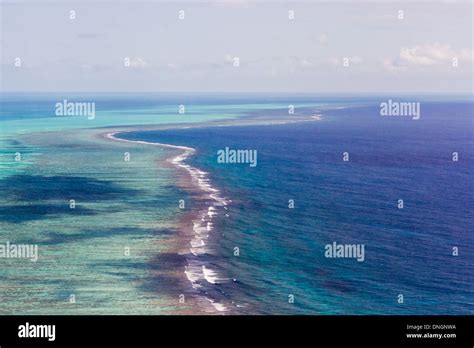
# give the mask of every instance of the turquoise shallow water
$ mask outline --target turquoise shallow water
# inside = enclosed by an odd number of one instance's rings
[[[167,269],[156,269],[150,266],[150,260],[157,254],[172,249],[170,240],[176,234],[173,218],[177,211],[175,202],[180,196],[178,191],[169,186],[172,175],[169,168],[161,168],[157,163],[168,155],[159,150],[151,151],[139,147],[131,148],[119,145],[84,139],[88,135],[84,132],[73,134],[62,133],[54,135],[54,139],[43,135],[32,136],[24,140],[42,149],[33,163],[19,172],[1,181],[3,197],[0,207],[2,239],[13,243],[38,244],[39,258],[36,263],[25,260],[8,259],[2,260],[3,265],[1,273],[2,312],[15,314],[72,313],[82,314],[137,313],[158,313],[176,310],[174,305],[173,294],[160,292],[147,285],[156,273],[166,273],[171,279],[177,275]],[[131,162],[124,162],[125,151],[131,151]],[[76,296],[76,304],[67,303],[71,294]],[[70,208],[70,199],[75,200],[75,209]]]
[[[186,114],[178,114],[178,107],[184,98],[145,96],[95,96],[97,111],[93,121],[83,117],[58,117],[54,115],[54,104],[64,98],[82,101],[91,99],[89,95],[3,95],[1,101],[1,126],[0,183],[2,194],[0,202],[0,243],[38,244],[38,261],[1,258],[0,313],[7,314],[169,314],[212,313],[217,311],[206,298],[197,295],[184,273],[186,262],[183,253],[189,253],[190,237],[182,226],[183,219],[192,229],[192,223],[187,216],[200,201],[187,188],[188,174],[175,168],[165,160],[180,153],[176,150],[107,140],[100,136],[109,127],[140,125],[156,126],[173,123],[194,123],[239,117],[255,110],[281,108],[285,103],[247,101],[186,99]],[[180,209],[178,205],[181,199],[186,201],[186,210]],[[75,303],[71,303],[71,296],[75,296]],[[71,199],[76,207],[70,207]],[[14,160],[19,153],[20,161]],[[126,161],[127,152],[131,160]]]
[[[275,314],[472,314],[472,252],[472,201],[472,101],[425,100],[421,122],[380,118],[375,98],[247,97],[99,95],[95,119],[53,116],[54,103],[65,96],[37,95],[8,95],[1,98],[0,243],[38,244],[39,261],[0,258],[0,314],[189,314],[210,313]],[[258,149],[258,167],[218,164],[215,153],[224,147]],[[365,244],[365,261],[324,258],[324,245],[334,242]],[[122,131],[118,138],[193,147],[196,151],[180,163],[196,170],[194,180],[187,169],[167,160],[183,153],[182,149],[116,141],[104,137],[105,133]],[[288,121],[287,105],[295,103],[298,115],[314,122],[265,126],[257,123]],[[227,204],[217,204],[202,187],[202,183],[210,185]],[[178,123],[187,129],[150,131],[142,129]],[[463,160],[453,165],[450,155],[458,150]],[[205,122],[230,126],[188,128]],[[87,100],[91,95],[66,95],[71,100]],[[351,153],[351,163],[341,163],[342,152]],[[407,208],[398,211],[396,201],[403,196]],[[186,103],[186,114],[177,113],[179,104]],[[452,247],[457,245],[461,254],[453,258]],[[295,199],[295,209],[288,209],[288,199]],[[400,293],[404,296],[404,304],[396,302]],[[212,226],[208,212],[212,205]],[[311,118],[322,113],[322,120]],[[241,255],[234,255],[237,246]],[[15,161],[17,151],[22,157]]]

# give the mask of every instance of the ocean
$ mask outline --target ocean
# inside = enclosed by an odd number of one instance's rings
[[[239,313],[290,314],[465,314],[473,312],[473,233],[473,186],[471,178],[473,166],[472,102],[422,102],[422,115],[419,120],[381,117],[379,105],[351,107],[324,112],[322,121],[268,126],[221,127],[124,133],[120,136],[127,139],[189,146],[196,149],[196,154],[186,162],[208,173],[210,180],[231,203],[219,211],[221,218],[215,220],[210,243],[209,267],[223,278],[221,284],[211,286],[222,292],[222,300],[233,305],[232,309]],[[257,149],[259,165],[217,163],[217,152],[227,147],[233,149]],[[365,260],[326,258],[325,245],[334,243],[365,244]],[[453,163],[452,152],[459,152],[459,161]],[[460,256],[453,256],[453,246],[458,248]],[[349,153],[349,161],[342,160],[344,152]],[[398,207],[398,199],[403,199],[403,210]],[[239,247],[239,256],[234,256],[234,247]],[[294,209],[289,208],[289,200],[294,201]]]
[[[473,102],[469,98],[423,97],[420,119],[380,116],[380,103],[385,97],[301,96],[201,96],[105,95],[97,99],[97,120],[53,117],[51,110],[53,102],[64,98],[56,96],[2,96],[2,150],[0,218],[1,242],[34,243],[39,245],[39,261],[1,259],[0,312],[4,314],[335,314],[470,314],[474,313],[473,196]],[[226,149],[257,151],[256,167],[245,163],[218,163],[218,151]],[[352,257],[327,257],[326,248],[334,244],[364,245],[363,260]],[[296,107],[297,123],[287,111],[292,102]],[[177,105],[186,104],[186,115],[177,115]],[[16,151],[24,154],[24,161],[13,161]],[[77,201],[77,208],[70,209],[70,199]],[[131,160],[123,160],[127,151]]]

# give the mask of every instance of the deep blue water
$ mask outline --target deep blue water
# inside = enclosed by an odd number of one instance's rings
[[[129,133],[121,136],[128,139],[162,142],[195,147],[199,151],[187,162],[210,173],[214,185],[233,201],[229,208],[229,217],[220,219],[213,238],[215,251],[212,261],[216,268],[238,281],[228,284],[216,285],[223,294],[242,306],[242,312],[298,314],[474,314],[474,301],[473,172],[473,102],[422,102],[420,120],[398,117],[386,118],[380,117],[378,104],[325,112],[323,121],[270,126],[216,127],[178,130]],[[333,242],[365,244],[365,262],[358,262],[354,259],[333,259],[324,257],[324,246]],[[257,149],[258,165],[253,169],[245,164],[217,164],[217,151],[227,146],[234,149]],[[404,209],[397,209],[397,199],[404,199]],[[459,161],[452,162],[452,152],[459,152]],[[288,199],[295,200],[295,209],[288,209]],[[349,152],[349,162],[343,162],[343,152]],[[240,256],[232,255],[235,246],[240,247]],[[453,256],[453,247],[459,248],[459,256]],[[294,304],[288,301],[288,294],[294,295]],[[401,293],[404,301],[397,303]]]

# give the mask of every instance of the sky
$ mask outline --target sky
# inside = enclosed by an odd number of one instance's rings
[[[473,38],[473,1],[289,1],[224,0],[164,1],[115,1],[1,0],[1,67],[0,90],[4,92],[14,91],[144,92],[227,93],[277,92],[282,93],[423,93],[442,94],[453,93],[472,94],[474,61]]]

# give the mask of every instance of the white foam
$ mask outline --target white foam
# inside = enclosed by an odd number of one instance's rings
[[[191,242],[191,244],[193,248],[197,248],[205,246],[205,244],[203,240],[201,239],[193,239]]]
[[[192,259],[188,259],[188,264],[185,268],[185,274],[194,289],[198,289],[202,287],[199,281],[204,280],[213,285],[218,284],[226,279],[220,277],[214,270],[208,268],[199,261],[199,256],[209,252],[206,245],[205,240],[209,238],[209,234],[213,229],[213,225],[212,221],[214,216],[218,215],[216,206],[226,206],[229,201],[219,195],[219,190],[213,187],[208,177],[208,173],[183,163],[187,159],[197,151],[190,147],[159,143],[142,141],[133,141],[114,137],[118,132],[112,132],[107,134],[108,138],[119,141],[151,145],[183,150],[184,152],[166,160],[179,168],[186,170],[190,175],[193,183],[197,185],[204,192],[209,193],[209,197],[212,201],[208,207],[200,212],[200,218],[193,221],[193,226],[194,238],[191,240],[189,252],[196,258]],[[206,297],[206,298],[218,312],[227,310],[226,306]]]
[[[198,282],[201,277],[200,271],[199,268],[193,267],[190,265],[189,265],[185,267],[185,271],[184,272],[186,276],[191,283],[193,288],[195,289],[199,289],[201,286]]]
[[[208,299],[217,311],[222,312],[223,312],[227,311],[227,307],[222,304],[215,301],[213,301],[210,299]]]
[[[216,310],[220,312],[227,311],[227,307],[226,306],[215,301],[209,298],[206,298],[213,306]]]
[[[218,284],[218,278],[216,272],[215,273],[212,269],[206,268],[203,264],[202,266],[202,270],[206,281],[212,284]]]

